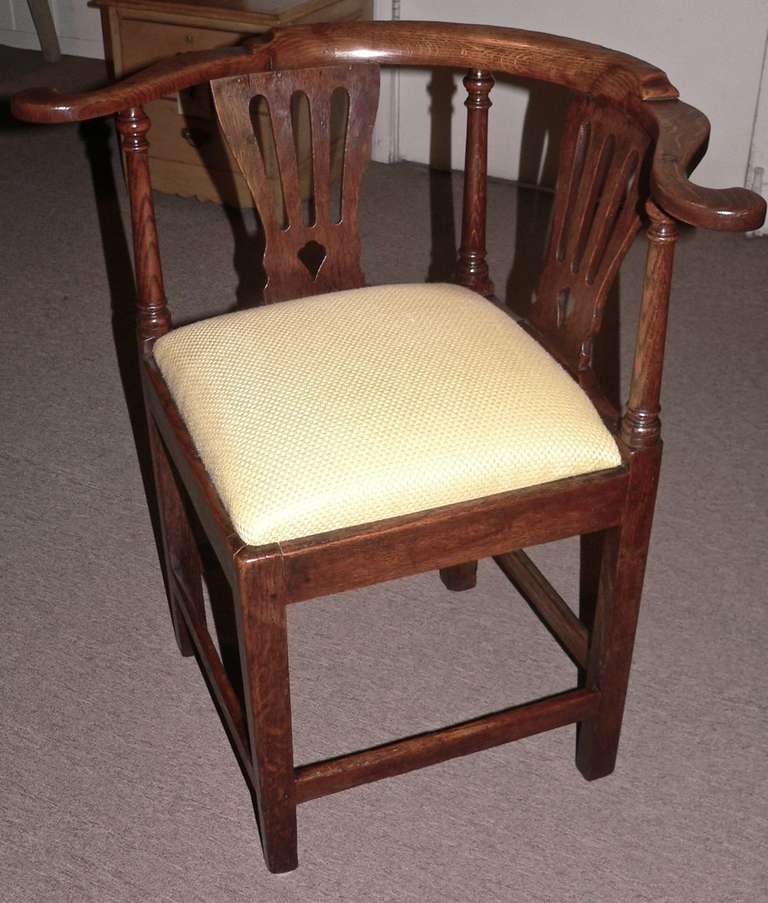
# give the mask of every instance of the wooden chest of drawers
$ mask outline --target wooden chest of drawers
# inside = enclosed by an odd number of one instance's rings
[[[265,32],[279,25],[372,18],[372,0],[194,0],[91,0],[90,5],[100,8],[107,60],[114,78],[120,78],[172,54],[194,50],[204,50],[233,45],[252,35]],[[244,207],[253,205],[250,193],[217,128],[208,86],[202,87],[147,104],[146,111],[152,122],[150,135],[150,161],[153,186],[159,191]]]

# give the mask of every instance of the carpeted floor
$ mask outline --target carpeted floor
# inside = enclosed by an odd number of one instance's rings
[[[0,897],[9,903],[242,903],[351,903],[479,901],[483,903],[755,903],[768,897],[768,741],[766,448],[768,243],[736,236],[684,235],[677,264],[664,403],[666,456],[619,764],[613,777],[588,785],[574,768],[572,727],[307,804],[299,810],[300,868],[289,876],[271,877],[263,865],[249,797],[195,662],[178,656],[170,628],[132,427],[141,432],[124,322],[132,290],[112,168],[88,161],[110,135],[103,127],[29,127],[6,120],[2,123],[2,249],[0,565],[2,569],[0,668]],[[483,562],[476,591],[450,595],[431,574],[289,609],[297,760],[307,761],[466,717],[573,685],[573,668],[495,568]],[[406,165],[371,167],[362,219],[366,271],[370,282],[419,280],[444,275],[453,252],[451,178]],[[156,198],[170,301],[181,320],[232,306],[252,293],[251,222],[212,205],[160,195]],[[527,276],[515,249],[535,242],[537,231],[517,226],[516,210],[539,213],[547,198],[494,183],[490,203],[490,259],[497,286],[514,301]],[[70,58],[47,68],[37,53],[0,48],[0,95],[32,84],[85,85],[104,79],[101,64]],[[621,282],[620,364],[626,379],[643,253],[640,242],[631,251]],[[576,548],[571,542],[538,550],[536,557],[563,593],[574,596]]]

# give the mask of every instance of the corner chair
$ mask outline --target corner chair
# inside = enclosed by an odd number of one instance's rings
[[[678,222],[727,232],[755,229],[765,217],[763,200],[743,189],[706,190],[687,179],[708,138],[707,118],[681,101],[662,70],[630,56],[574,40],[512,29],[432,23],[388,22],[291,27],[231,49],[178,55],[107,88],[74,96],[36,88],[16,96],[12,106],[18,118],[39,123],[72,122],[117,114],[132,214],[140,358],[163,537],[166,578],[173,626],[181,654],[199,656],[242,766],[253,788],[266,864],[275,873],[297,867],[297,806],[308,800],[572,723],[577,724],[576,765],[588,781],[608,775],[615,765],[661,458],[659,404],[669,293]],[[579,667],[577,684],[555,695],[371,749],[298,766],[293,759],[286,605],[435,569],[450,590],[470,589],[481,558],[493,558]],[[454,284],[365,286],[357,227],[357,201],[371,145],[381,65],[465,70],[467,128],[462,235]],[[266,240],[264,305],[173,329],[164,291],[148,164],[148,102],[209,81],[220,126],[254,196]],[[529,317],[518,323],[494,300],[485,247],[487,132],[494,73],[555,82],[572,92],[561,149],[549,242]],[[609,290],[642,222],[647,223],[647,260],[630,393],[623,414],[601,393],[591,360]],[[574,535],[600,552],[596,597],[576,615],[526,555],[524,548]],[[231,584],[242,671],[242,696],[229,681],[206,625],[200,551],[190,516],[196,518]],[[290,109],[297,93],[306,97],[311,125],[312,202],[309,210],[297,166]],[[282,190],[274,193],[251,114],[256,97],[267,102]],[[338,91],[347,103],[341,182],[334,189],[330,109]],[[305,260],[308,247],[320,256],[312,267]]]

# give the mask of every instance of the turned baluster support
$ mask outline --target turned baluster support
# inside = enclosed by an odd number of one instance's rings
[[[643,289],[641,312],[629,399],[626,412],[622,421],[622,439],[629,448],[635,450],[654,445],[660,440],[660,396],[664,349],[667,327],[669,294],[671,283],[675,245],[679,234],[675,221],[649,201],[645,206],[651,222],[647,231],[648,249]]]
[[[488,111],[492,104],[489,95],[494,83],[492,73],[482,70],[469,70],[463,81],[468,96],[464,104],[467,108],[467,122],[461,246],[459,252],[455,277],[456,282],[486,296],[494,295],[494,287],[489,277],[489,270],[486,257],[487,157],[488,135]]]
[[[488,111],[492,104],[489,95],[495,81],[491,72],[471,68],[462,80],[467,92],[467,120],[462,222],[462,235],[455,273],[455,281],[487,297],[493,296],[495,289],[490,277],[486,256],[487,164],[488,126]],[[440,577],[444,585],[452,591],[463,591],[476,586],[477,560],[440,569]]]
[[[137,295],[136,302],[136,325],[140,358],[148,355],[155,341],[172,328],[171,317],[166,303],[152,196],[148,156],[149,144],[146,136],[152,124],[141,107],[135,107],[122,111],[117,118],[117,126],[124,158],[130,205]],[[196,649],[183,613],[185,603],[201,623],[205,622],[201,577],[201,563],[197,544],[187,516],[183,491],[178,484],[170,458],[163,443],[156,421],[146,408],[149,450],[153,470],[161,540],[160,549],[171,617],[178,647],[182,655],[191,657]]]
[[[120,112],[117,121],[125,162],[130,203],[137,293],[137,328],[142,352],[149,350],[156,339],[171,329],[171,317],[166,303],[151,188],[148,155],[149,144],[146,136],[152,124],[140,106]]]

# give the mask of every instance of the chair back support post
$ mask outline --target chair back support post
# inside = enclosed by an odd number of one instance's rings
[[[149,144],[146,135],[152,125],[142,107],[132,107],[118,114],[117,125],[125,160],[130,204],[137,293],[137,328],[141,350],[148,351],[156,339],[171,329],[171,317],[166,303],[152,195],[148,156]]]
[[[478,69],[470,69],[462,81],[468,94],[465,104],[467,108],[467,121],[462,225],[462,235],[455,276],[456,282],[486,296],[494,295],[494,285],[490,279],[486,255],[487,159],[488,131],[488,111],[492,104],[489,95],[495,81],[491,72]]]
[[[640,317],[628,406],[622,421],[621,437],[630,449],[638,450],[656,444],[660,436],[660,394],[671,282],[675,246],[679,233],[675,222],[650,201],[645,206],[651,221],[647,231],[648,247]]]

